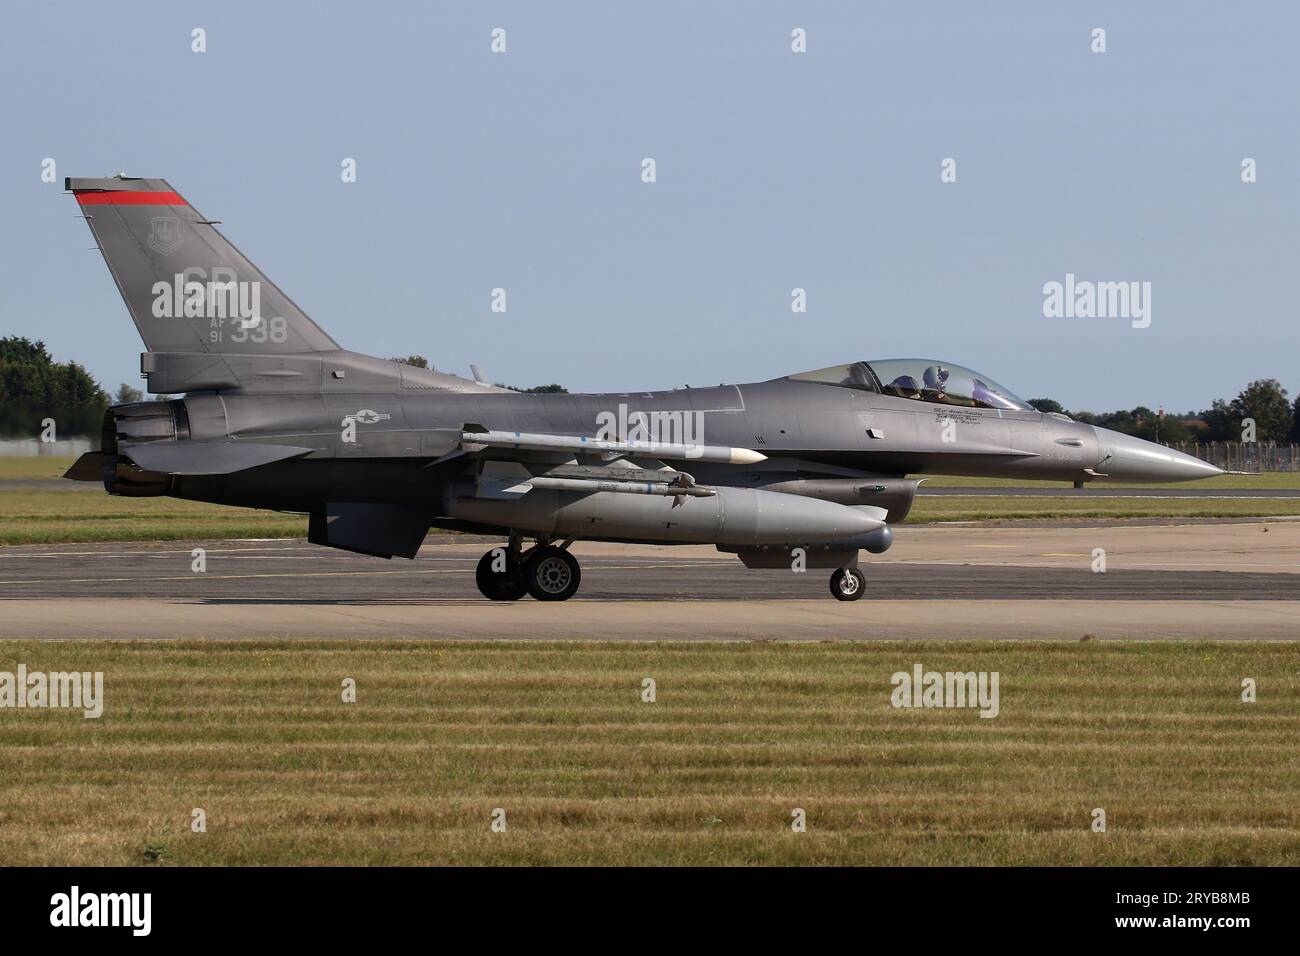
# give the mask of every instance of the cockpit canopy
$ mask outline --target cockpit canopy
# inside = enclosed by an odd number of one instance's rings
[[[1027,411],[1033,410],[1030,405],[988,377],[963,367],[928,359],[891,359],[868,362],[857,362],[788,376],[789,380],[811,382],[851,388],[936,404]]]

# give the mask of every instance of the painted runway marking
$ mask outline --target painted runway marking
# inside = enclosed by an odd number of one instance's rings
[[[377,576],[445,574],[473,574],[474,568],[440,569],[423,569],[413,568],[392,570],[312,571],[292,572],[233,574],[191,573],[186,575],[158,576],[148,576],[147,581],[258,579],[256,578],[294,578],[336,576]],[[138,582],[140,578],[122,577],[118,578],[50,579],[0,580],[0,585],[20,585],[88,583],[92,584]],[[631,570],[680,569],[683,565],[673,564],[595,565],[602,570]],[[698,562],[694,564],[706,563],[718,566],[732,567],[732,561]]]
[[[192,549],[160,549],[139,548],[133,549],[110,551],[101,550],[91,551],[30,552],[0,550],[0,558],[9,557],[19,558],[24,557],[58,558],[65,557],[115,557],[190,554]],[[245,554],[268,551],[283,552],[319,552],[322,556],[346,558],[351,556],[343,554],[332,554],[319,548],[307,547],[293,548],[250,548],[246,549],[228,548],[206,548],[207,554]]]

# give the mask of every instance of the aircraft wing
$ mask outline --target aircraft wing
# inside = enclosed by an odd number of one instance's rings
[[[119,454],[129,458],[144,470],[180,475],[215,475],[228,474],[279,461],[303,456],[317,450],[309,447],[268,444],[250,441],[210,440],[193,440],[181,441],[166,440],[160,441],[119,444]]]

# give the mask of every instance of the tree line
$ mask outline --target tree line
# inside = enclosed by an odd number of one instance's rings
[[[1076,420],[1154,441],[1170,443],[1250,440],[1247,424],[1254,421],[1254,441],[1300,442],[1300,395],[1293,403],[1288,400],[1288,393],[1277,380],[1272,378],[1253,381],[1230,401],[1215,399],[1209,408],[1198,412],[1164,413],[1142,406],[1127,410],[1099,413],[1067,410],[1052,399],[1033,399],[1028,402],[1040,411],[1064,413]]]
[[[41,432],[46,419],[54,419],[57,436],[98,434],[109,397],[83,366],[75,362],[56,363],[42,342],[20,337],[0,337],[0,435],[34,437]]]

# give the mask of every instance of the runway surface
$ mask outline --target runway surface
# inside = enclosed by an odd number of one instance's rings
[[[837,603],[827,592],[828,571],[747,571],[736,558],[709,547],[655,547],[580,543],[573,548],[584,569],[578,597],[562,604],[487,602],[473,584],[474,563],[495,540],[433,535],[415,561],[374,559],[288,541],[32,546],[0,549],[0,637],[69,638],[277,637],[747,639],[1080,638],[1084,637],[1300,639],[1300,522],[1255,521],[1154,526],[1036,527],[921,526],[900,528],[890,553],[863,560],[868,596],[858,603]],[[192,571],[194,546],[205,549],[205,571]],[[1095,548],[1105,551],[1105,572],[1096,571]]]

